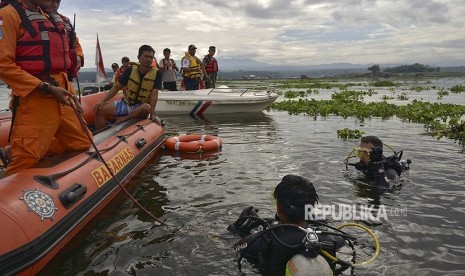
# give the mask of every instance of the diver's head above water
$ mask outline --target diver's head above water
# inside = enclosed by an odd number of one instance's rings
[[[401,174],[403,172],[409,169],[410,160],[405,161],[401,160],[403,151],[395,152],[393,148],[387,145],[388,148],[392,150],[393,154],[386,157],[383,154],[383,143],[380,138],[373,136],[363,136],[359,144],[354,150],[355,156],[359,158],[359,162],[354,165],[356,169],[364,173],[366,178],[373,179],[380,184],[388,184],[387,180],[397,180]]]
[[[310,205],[314,206],[318,201],[318,197],[314,185],[306,178],[299,176],[289,174],[284,176],[281,181],[276,187],[273,195],[277,203],[277,214],[282,224],[295,224],[303,227],[306,225],[305,218],[305,206]]]
[[[368,166],[370,163],[370,161],[373,162],[381,161],[383,157],[383,142],[378,137],[374,136],[365,136],[361,138],[359,146],[355,148],[355,155],[359,158],[361,163]]]

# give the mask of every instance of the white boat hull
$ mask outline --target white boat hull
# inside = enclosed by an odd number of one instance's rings
[[[266,91],[256,91],[244,89],[217,88],[215,89],[208,89],[189,91],[160,91],[156,108],[156,112],[160,114],[183,114],[200,115],[211,114],[234,113],[258,112],[265,109],[277,99],[278,94]]]

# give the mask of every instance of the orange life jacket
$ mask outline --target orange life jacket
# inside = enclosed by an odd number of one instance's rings
[[[17,41],[15,63],[26,71],[33,75],[46,75],[53,73],[65,72],[71,68],[71,63],[69,51],[69,42],[67,38],[67,32],[63,21],[59,15],[52,15],[49,19],[40,13],[28,10],[21,4],[15,0],[10,0],[6,2],[11,4],[17,11],[21,19],[21,23],[26,31],[22,37]]]

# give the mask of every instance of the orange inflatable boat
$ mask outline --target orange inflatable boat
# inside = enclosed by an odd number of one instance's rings
[[[89,151],[68,153],[44,158],[36,167],[24,170],[0,180],[0,275],[9,275],[13,274],[34,275],[91,219],[113,198],[120,189],[117,183],[111,176],[108,170],[97,156],[94,149],[90,147]],[[109,128],[94,135],[94,141],[110,168],[123,185],[127,183],[147,161],[160,151],[165,139],[163,128],[150,119],[127,121]],[[86,120],[93,121],[93,106],[104,95],[100,93],[83,97],[83,107]],[[8,112],[2,112],[0,116],[0,143],[5,143],[9,130]]]

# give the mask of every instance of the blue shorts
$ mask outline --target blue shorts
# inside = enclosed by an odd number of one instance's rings
[[[115,106],[116,110],[115,117],[121,117],[129,115],[130,112],[140,106],[142,104],[138,104],[131,106],[127,105],[123,100],[118,100],[120,101],[114,101]]]
[[[197,90],[199,89],[199,85],[200,79],[196,79],[184,78],[184,83],[186,91],[187,90]]]

